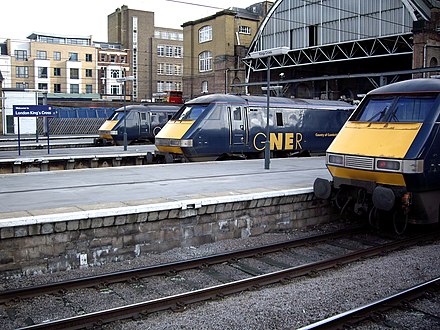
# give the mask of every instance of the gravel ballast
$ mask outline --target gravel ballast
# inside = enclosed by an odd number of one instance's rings
[[[342,312],[377,300],[430,279],[440,276],[439,241],[357,262],[335,269],[324,271],[312,277],[305,276],[294,279],[284,284],[274,285],[253,291],[248,291],[204,303],[187,306],[184,311],[178,312],[169,311],[151,314],[141,319],[133,321],[125,321],[103,326],[104,329],[253,329],[294,329]],[[338,225],[331,224],[324,227],[307,231],[297,231],[286,234],[267,234],[256,237],[223,241],[196,247],[174,249],[165,253],[142,256],[129,262],[113,263],[97,267],[73,270],[67,272],[11,279],[1,278],[0,290],[60,280],[178,260],[193,258],[258,245],[262,245],[326,232],[337,229]],[[440,313],[439,298],[433,298],[429,303],[429,308],[437,312],[438,318]],[[6,315],[0,315],[0,318],[6,318]]]

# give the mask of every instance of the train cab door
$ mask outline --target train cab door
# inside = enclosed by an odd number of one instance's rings
[[[139,126],[139,136],[142,137],[148,136],[150,131],[149,118],[148,120],[149,114],[150,113],[144,112],[139,112],[139,117],[140,115],[139,121],[140,125]]]
[[[239,106],[228,106],[229,111],[230,123],[230,144],[233,151],[240,151],[244,146],[247,142],[247,133],[246,131],[247,127],[245,119],[245,107]]]

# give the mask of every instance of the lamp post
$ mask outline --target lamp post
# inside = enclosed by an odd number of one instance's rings
[[[252,52],[249,54],[251,59],[260,59],[267,58],[267,107],[266,112],[267,110],[266,117],[267,115],[266,122],[266,136],[264,157],[265,159],[265,169],[270,169],[270,131],[269,126],[270,90],[270,62],[271,56],[284,55],[289,52],[289,47],[278,47],[259,51]]]
[[[124,147],[124,151],[127,151],[127,144],[128,144],[127,140],[126,121],[126,82],[129,81],[133,81],[135,77],[131,76],[125,76],[127,77],[117,78],[116,81],[120,83],[123,82],[124,90],[124,98],[123,102],[124,112],[124,119],[123,123],[124,127],[123,138]]]

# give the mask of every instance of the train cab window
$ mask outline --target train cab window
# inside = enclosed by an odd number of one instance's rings
[[[243,120],[242,119],[241,107],[236,107],[235,109],[234,107],[233,114],[233,119],[239,121]]]
[[[436,99],[435,97],[400,97],[397,102],[395,107],[391,113],[389,117],[389,122],[423,122],[428,115],[432,108]]]
[[[387,112],[391,106],[395,98],[386,98],[384,99],[370,99],[366,105],[355,115],[353,121],[372,122],[381,122],[385,121],[385,119]]]
[[[283,117],[282,113],[277,112],[276,115],[276,120],[277,126],[281,127],[284,126],[283,121]]]
[[[122,119],[123,119],[124,115],[124,112],[120,111],[115,111],[112,115],[110,119],[110,120],[114,121],[118,121]]]
[[[209,105],[196,104],[194,105],[187,105],[180,109],[178,113],[176,115],[176,120],[182,121],[183,120],[196,120],[205,110],[208,106]]]
[[[156,113],[151,113],[151,117],[150,115],[151,120],[151,124],[152,126],[156,126],[160,124],[160,122],[159,115]]]
[[[147,119],[147,114],[143,112],[140,113],[140,118],[142,121],[146,121]]]

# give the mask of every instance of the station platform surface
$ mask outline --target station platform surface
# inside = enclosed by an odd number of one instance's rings
[[[49,136],[49,147],[50,151],[62,148],[66,148],[89,147],[94,146],[94,139],[99,135],[91,135],[57,135]],[[48,138],[43,135],[38,137],[35,135],[22,135],[20,138],[20,148],[22,152],[30,150],[40,149],[47,150],[48,148]],[[19,140],[17,135],[0,135],[0,152],[16,151],[13,154],[17,155],[19,147]]]
[[[156,149],[154,145],[127,145],[127,151],[124,151],[124,146],[107,146],[79,148],[73,147],[71,145],[63,144],[67,147],[59,148],[51,148],[48,153],[46,144],[40,144],[38,149],[31,149],[21,150],[20,155],[18,155],[18,150],[4,150],[0,152],[0,161],[9,161],[13,160],[15,161],[33,159],[47,160],[54,159],[68,159],[78,157],[90,157],[95,156],[99,157],[108,156],[124,156],[124,154],[144,155],[148,152],[152,152]]]
[[[44,218],[63,220],[72,219],[71,215],[87,217],[117,214],[118,210],[130,208],[138,209],[150,205],[167,204],[171,207],[177,205],[184,207],[182,203],[190,204],[202,199],[227,199],[231,201],[238,200],[244,195],[248,197],[254,195],[258,198],[284,193],[289,194],[294,190],[305,193],[312,191],[313,183],[316,177],[331,178],[325,166],[325,157],[311,157],[309,158],[295,158],[271,159],[270,169],[264,169],[264,159],[215,162],[169,164],[55,171],[0,175],[0,226],[5,225],[10,226],[12,221],[18,221],[23,224],[35,223]]]

